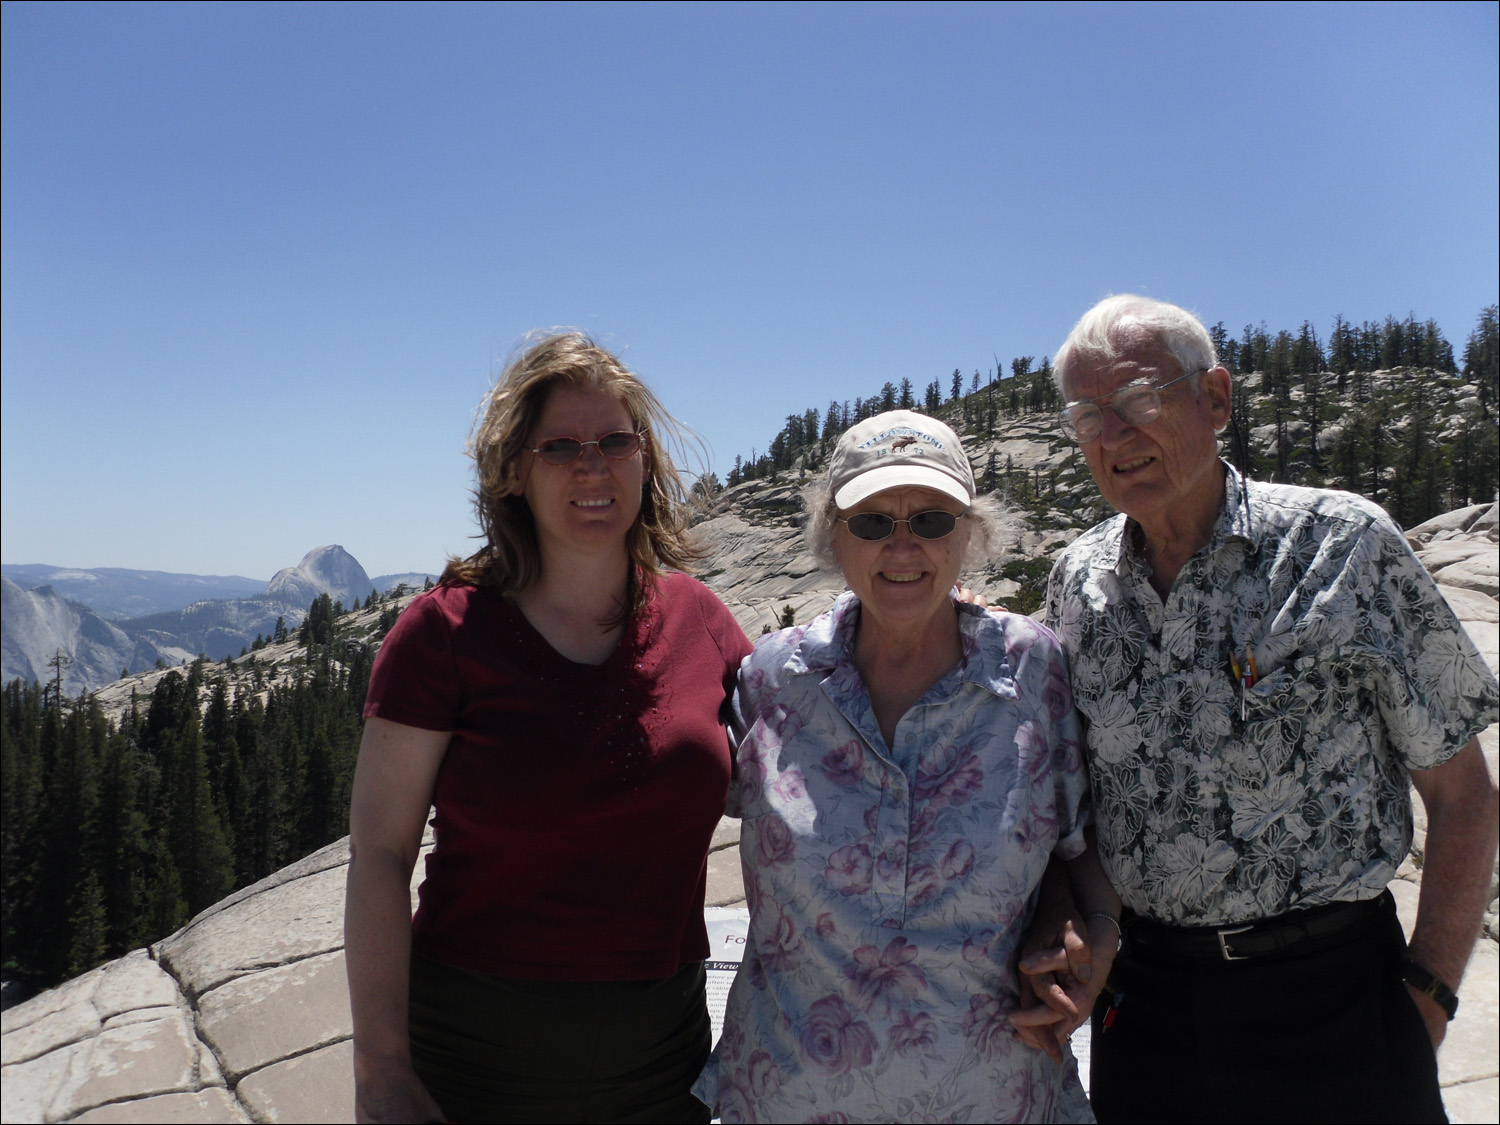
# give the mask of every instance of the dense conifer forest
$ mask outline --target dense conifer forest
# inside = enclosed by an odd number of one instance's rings
[[[93,695],[69,700],[59,689],[61,659],[54,661],[54,681],[41,685],[14,680],[0,691],[0,751],[3,757],[3,926],[5,976],[48,985],[167,935],[223,896],[346,834],[350,785],[361,729],[361,715],[375,649],[394,621],[403,597],[372,595],[357,613],[323,595],[313,603],[300,629],[257,640],[254,650],[216,664],[201,659],[157,677],[149,696],[133,698],[116,721]]]
[[[0,755],[3,766],[3,957],[6,976],[46,986],[168,935],[201,909],[347,833],[349,793],[372,657],[404,600],[399,590],[348,611],[323,595],[294,634],[281,627],[239,657],[212,665],[204,659],[156,678],[153,689],[111,718],[95,697],[65,698],[58,684],[10,683],[0,693]],[[1260,478],[1348,488],[1377,500],[1407,527],[1452,508],[1494,498],[1500,469],[1496,406],[1500,396],[1500,318],[1494,305],[1483,310],[1459,358],[1434,322],[1392,319],[1355,326],[1337,317],[1325,342],[1306,321],[1295,333],[1250,326],[1234,337],[1220,323],[1211,329],[1223,363],[1235,374],[1237,429],[1226,441],[1228,456]],[[918,392],[910,379],[886,383],[872,396],[793,414],[763,452],[737,458],[724,486],[710,473],[696,489],[709,495],[751,480],[816,470],[844,428],[897,405],[939,414],[973,441],[991,441],[1022,419],[1041,425],[1061,406],[1048,360],[1023,356],[988,371],[931,380]],[[1087,527],[1104,513],[1082,466],[1071,459],[1044,472],[999,463],[992,449],[980,486],[1003,493],[1021,512],[1048,519],[1063,498],[1074,524]],[[1043,576],[1049,562],[1040,558],[1006,564]]]
[[[1496,426],[1500,381],[1500,309],[1492,305],[1481,312],[1459,359],[1436,323],[1409,317],[1354,325],[1337,316],[1325,342],[1307,320],[1295,332],[1248,325],[1236,336],[1220,322],[1209,329],[1221,361],[1235,378],[1235,423],[1225,447],[1230,460],[1257,478],[1358,491],[1383,505],[1406,527],[1444,511],[1495,496],[1500,460]],[[1004,435],[1008,422],[1054,415],[1062,405],[1048,357],[1023,356],[966,377],[961,369],[918,390],[910,378],[885,383],[874,395],[793,413],[764,450],[737,457],[722,487],[819,467],[840,433],[863,419],[899,407],[941,416],[967,438],[987,440]],[[982,475],[981,489],[999,491],[1020,508],[1036,510],[1066,482],[1057,471],[1044,481],[991,464]],[[700,482],[700,491],[717,492],[721,482],[712,477]]]

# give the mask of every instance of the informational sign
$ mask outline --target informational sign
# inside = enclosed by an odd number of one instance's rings
[[[708,1007],[712,1022],[713,1041],[716,1045],[723,1029],[724,1014],[730,987],[743,955],[748,931],[749,913],[747,908],[742,907],[706,907],[705,914],[710,950],[706,964]]]

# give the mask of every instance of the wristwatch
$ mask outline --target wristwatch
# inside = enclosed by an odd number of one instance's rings
[[[1454,1019],[1458,1008],[1459,1000],[1455,993],[1429,969],[1417,961],[1407,958],[1402,961],[1401,976],[1405,982],[1418,991],[1427,995],[1445,1011],[1450,1022]]]

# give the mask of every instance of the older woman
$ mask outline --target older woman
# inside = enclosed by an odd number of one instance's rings
[[[844,433],[829,463],[828,496],[814,501],[808,530],[815,548],[835,559],[851,590],[812,623],[761,638],[740,673],[735,709],[745,732],[738,751],[744,877],[751,918],[746,954],[731,991],[721,1045],[695,1090],[729,1121],[1090,1119],[1074,1063],[1024,1046],[1007,1018],[1020,1004],[1015,954],[1050,856],[1067,860],[1081,906],[1107,923],[1119,914],[1086,835],[1087,784],[1065,662],[1053,634],[1029,619],[958,603],[953,590],[967,555],[984,552],[995,520],[976,498],[973,472],[954,432],[936,419],[896,410],[863,422]]]
[[[706,850],[723,808],[732,766],[723,718],[748,641],[722,603],[679,569],[690,561],[682,485],[662,440],[672,423],[650,392],[618,359],[578,333],[538,339],[509,365],[491,394],[471,445],[480,471],[476,505],[486,544],[472,558],[452,561],[440,585],[408,606],[382,647],[371,678],[353,794],[346,922],[357,1117],[363,1121],[707,1121],[707,1109],[688,1092],[710,1049],[703,964],[708,948],[703,912]],[[407,891],[430,804],[436,837],[413,919]]]

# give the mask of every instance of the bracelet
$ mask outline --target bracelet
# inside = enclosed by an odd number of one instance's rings
[[[1123,944],[1123,930],[1119,920],[1107,911],[1098,911],[1089,913],[1084,916],[1085,923],[1097,918],[1107,920],[1113,927],[1117,936],[1117,948]]]
[[[1458,997],[1440,978],[1425,966],[1414,960],[1408,958],[1403,960],[1401,967],[1401,979],[1418,991],[1428,996],[1444,1010],[1450,1022],[1455,1018],[1459,1002]]]

